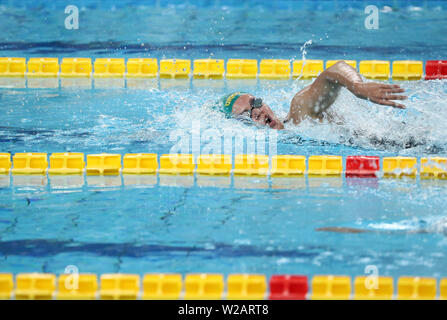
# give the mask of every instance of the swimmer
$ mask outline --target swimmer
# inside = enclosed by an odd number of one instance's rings
[[[235,117],[243,119],[250,119],[256,123],[280,130],[284,128],[284,123],[290,121],[297,125],[306,118],[308,117],[321,121],[325,118],[332,119],[332,115],[328,113],[328,109],[335,101],[342,87],[346,88],[359,98],[371,101],[378,104],[404,109],[405,106],[392,100],[406,100],[406,96],[399,94],[405,91],[398,85],[369,82],[363,82],[361,76],[353,67],[342,61],[340,61],[324,71],[317,77],[313,83],[296,93],[291,102],[289,112],[285,120],[280,120],[268,105],[263,102],[262,99],[245,92],[235,92],[226,96],[216,103],[213,108],[222,111],[229,117]]]

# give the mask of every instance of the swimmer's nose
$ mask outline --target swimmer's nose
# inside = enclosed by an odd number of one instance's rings
[[[254,120],[258,120],[263,114],[263,110],[261,108],[257,108],[252,111],[252,116]]]

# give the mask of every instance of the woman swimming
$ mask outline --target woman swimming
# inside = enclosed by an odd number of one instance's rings
[[[229,116],[241,116],[245,115],[253,121],[259,124],[268,126],[274,129],[283,129],[285,122],[292,121],[296,126],[307,117],[315,119],[321,120],[325,117],[331,120],[331,115],[326,112],[335,101],[342,87],[346,88],[359,98],[368,100],[378,104],[404,109],[405,106],[392,100],[404,100],[408,97],[399,94],[405,91],[398,85],[370,82],[364,82],[358,72],[344,61],[340,61],[324,71],[316,78],[314,82],[295,94],[291,102],[289,112],[287,116],[283,121],[278,118],[269,106],[264,103],[262,99],[245,92],[234,92],[224,97],[213,106]]]

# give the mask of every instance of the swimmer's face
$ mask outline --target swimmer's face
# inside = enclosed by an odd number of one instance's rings
[[[252,109],[252,102],[255,97],[249,94],[244,94],[239,97],[235,102],[233,106],[232,113],[236,115],[246,117],[259,124],[268,126],[274,129],[278,129],[279,130],[285,128],[281,120],[279,120],[269,106],[264,103],[262,103],[261,107]]]

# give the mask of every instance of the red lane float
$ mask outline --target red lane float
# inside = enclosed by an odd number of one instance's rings
[[[380,170],[379,157],[371,156],[348,156],[346,160],[346,172],[345,170],[346,177],[376,177],[376,173]]]
[[[426,61],[425,70],[425,80],[442,79],[447,79],[447,60],[432,60],[430,61]]]
[[[272,275],[270,279],[270,291],[269,300],[302,300],[306,299],[306,295],[308,291],[308,285],[307,276],[295,275]]]

